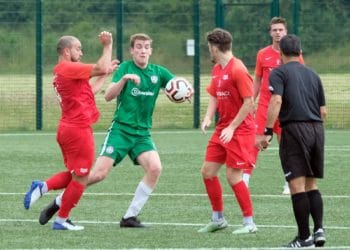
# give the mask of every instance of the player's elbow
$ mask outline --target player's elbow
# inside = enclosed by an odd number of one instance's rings
[[[109,73],[109,67],[107,65],[95,64],[92,71],[92,76],[98,76],[105,75]]]

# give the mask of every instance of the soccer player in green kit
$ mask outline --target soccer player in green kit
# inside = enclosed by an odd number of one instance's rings
[[[146,227],[137,217],[156,186],[161,173],[162,167],[159,155],[153,142],[149,130],[152,126],[152,116],[156,102],[160,89],[165,87],[166,83],[174,77],[172,73],[164,67],[153,64],[149,64],[149,59],[152,53],[152,40],[147,34],[140,33],[130,36],[130,50],[133,60],[121,63],[117,72],[113,75],[112,82],[106,91],[105,98],[108,102],[118,97],[117,109],[116,109],[112,123],[108,131],[99,156],[89,176],[89,185],[103,180],[114,166],[122,161],[127,154],[134,163],[140,165],[143,169],[145,173],[142,179],[137,186],[133,199],[127,211],[120,221],[120,227]],[[52,216],[59,204],[59,196],[53,201],[41,212],[39,222],[44,225]]]

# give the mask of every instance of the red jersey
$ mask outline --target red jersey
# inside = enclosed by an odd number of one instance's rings
[[[247,69],[241,60],[233,57],[223,69],[220,64],[216,64],[213,68],[212,73],[212,79],[210,84],[207,88],[208,93],[217,99],[217,110],[219,114],[219,120],[216,126],[216,130],[219,131],[228,126],[238,113],[243,103],[243,98],[249,97],[253,97],[253,84],[252,79]],[[247,116],[235,131],[236,134],[249,134],[254,133],[255,125],[252,114],[248,114]]]
[[[53,85],[59,99],[61,108],[61,116],[60,123],[71,126],[80,127],[89,126],[97,121],[99,117],[99,112],[96,106],[93,92],[89,83],[90,76],[93,64],[85,64],[77,62],[62,61],[54,67],[54,76]]]
[[[272,45],[270,45],[258,51],[256,59],[255,75],[262,78],[261,81],[260,91],[259,104],[261,104],[268,105],[271,97],[271,93],[269,89],[269,76],[271,71],[281,65],[282,61],[281,63],[280,52],[277,50],[273,49]],[[304,64],[304,62],[302,56],[300,55],[299,61]]]

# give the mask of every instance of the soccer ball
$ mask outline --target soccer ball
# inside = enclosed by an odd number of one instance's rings
[[[182,77],[175,77],[172,79],[166,84],[165,89],[165,93],[169,100],[176,103],[181,103],[191,98],[194,92],[192,85],[184,78]]]

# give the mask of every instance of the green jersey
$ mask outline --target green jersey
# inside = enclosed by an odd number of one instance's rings
[[[133,61],[126,61],[121,63],[119,69],[114,74],[112,80],[113,83],[117,83],[125,74],[137,74],[140,78],[140,84],[138,85],[131,81],[127,81],[118,98],[117,108],[115,112],[113,120],[119,123],[126,132],[134,133],[137,131],[142,134],[148,131],[152,126],[152,117],[157,97],[161,88],[164,88],[167,82],[175,76],[170,71],[163,67],[155,64],[150,64],[144,69],[139,68]]]

